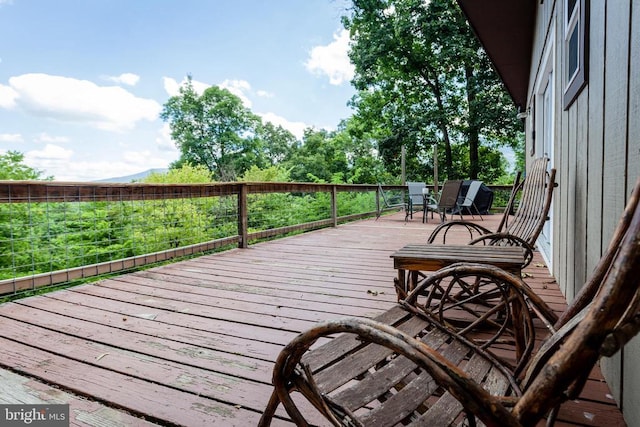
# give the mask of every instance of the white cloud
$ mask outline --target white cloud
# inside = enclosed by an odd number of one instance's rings
[[[25,158],[31,161],[36,160],[49,161],[62,160],[66,160],[70,159],[73,154],[73,151],[53,144],[47,144],[43,150],[31,150],[25,154]]]
[[[99,86],[92,82],[67,77],[42,74],[26,74],[9,78],[9,83],[11,87],[18,95],[14,103],[27,112],[35,115],[67,122],[84,123],[100,129],[112,131],[121,131],[133,129],[138,121],[143,120],[153,121],[157,119],[161,109],[160,104],[154,100],[137,97],[123,88],[115,86]]]
[[[169,96],[175,96],[179,94],[179,90],[180,84],[174,79],[167,77],[163,77],[163,86],[165,90]]]
[[[159,131],[155,141],[160,150],[166,152],[179,153],[179,152],[171,136],[171,130],[169,124],[165,123]]]
[[[69,142],[69,138],[62,136],[55,136],[47,135],[49,134],[43,132],[38,135],[34,140],[35,142],[44,143],[64,143]]]
[[[243,80],[231,80],[227,79],[220,84],[219,87],[224,88],[230,90],[232,89],[238,91],[249,91],[251,88],[251,86],[247,81]]]
[[[245,93],[251,91],[251,87],[249,83],[244,80],[226,80],[217,86],[221,88],[226,89],[233,94],[240,98],[243,104],[247,108],[251,108],[252,103],[249,99]]]
[[[56,181],[69,181],[80,182],[93,181],[135,174],[154,167],[167,167],[166,163],[159,166],[152,166],[133,164],[122,161],[99,161],[95,162],[83,161],[73,161],[73,168],[69,168],[69,164],[65,162],[59,162],[55,164],[50,163],[46,169],[46,175],[53,175]],[[46,168],[39,167],[41,170]]]
[[[349,33],[345,28],[339,33],[334,34],[334,41],[325,46],[316,46],[310,51],[309,58],[305,64],[307,70],[317,75],[325,75],[329,77],[329,80],[332,85],[340,85],[344,82],[350,81],[354,75],[354,67],[350,62],[348,57],[349,45]]]
[[[38,170],[47,171],[42,175],[47,176],[53,175],[56,178],[58,173],[68,173],[71,171],[76,172],[75,167],[75,163],[72,168],[69,161],[73,155],[73,151],[61,147],[53,144],[48,144],[41,150],[33,150],[26,152],[24,158],[25,163]]]
[[[163,77],[163,86],[165,90],[169,96],[175,96],[179,95],[179,88],[187,82],[186,76],[181,82],[177,82],[175,79],[168,77]],[[197,94],[201,95],[210,85],[206,83],[195,80],[192,80],[192,84],[194,89]]]
[[[16,106],[16,102],[15,102],[18,97],[18,93],[13,89],[9,86],[4,85],[0,84],[0,108],[11,109]]]
[[[167,163],[166,159],[152,156],[154,155],[148,150],[143,151],[127,151],[123,153],[123,158],[124,162],[133,165],[137,166],[139,168],[147,168],[166,167]]]
[[[252,108],[252,101],[248,98],[247,93],[251,91],[251,86],[247,81],[243,80],[227,79],[218,85],[219,88],[225,89],[240,98],[244,106],[248,108]],[[171,96],[175,96],[179,95],[179,88],[186,83],[187,79],[185,77],[179,84],[175,79],[168,77],[163,77],[163,83],[165,91]],[[194,80],[192,80],[193,87],[197,94],[201,95],[208,88],[212,86],[206,83]]]
[[[273,113],[266,113],[262,114],[258,113],[259,116],[265,121],[270,122],[277,126],[277,125],[281,126],[285,129],[289,130],[297,139],[302,139],[304,134],[304,130],[310,126],[302,122],[293,122],[286,119]]]
[[[107,76],[106,79],[119,84],[123,84],[131,86],[135,86],[141,78],[137,75],[132,73],[124,73],[118,76]]]
[[[177,156],[172,154],[165,157],[147,150],[141,151],[123,151],[120,158],[96,161],[84,161],[75,159],[74,152],[53,144],[47,144],[43,150],[36,150],[28,151],[25,155],[25,163],[34,168],[45,171],[44,175],[51,175],[58,181],[74,181],[79,182],[92,181],[135,174],[153,168],[166,168]]]
[[[275,97],[275,94],[272,93],[264,90],[259,90],[256,92],[257,96],[267,98],[271,98]]]
[[[0,134],[0,142],[19,143],[23,142],[23,138],[21,134]]]

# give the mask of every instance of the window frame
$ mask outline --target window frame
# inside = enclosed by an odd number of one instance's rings
[[[563,106],[565,110],[569,108],[586,84],[588,80],[588,15],[587,11],[588,3],[586,0],[575,0],[574,10],[570,11],[569,6],[570,0],[563,0],[564,12],[564,23],[563,28],[564,32],[563,43],[563,47],[565,62],[563,65],[564,70],[563,77]],[[573,74],[569,77],[570,41],[576,27],[578,32],[577,37],[577,68]]]

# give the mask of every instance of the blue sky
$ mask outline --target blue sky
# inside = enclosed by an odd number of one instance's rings
[[[253,112],[292,131],[298,137],[306,127],[335,129],[340,120],[352,115],[347,103],[354,92],[349,82],[353,72],[347,58],[348,38],[339,21],[349,2],[344,0],[0,0],[0,154],[14,149],[25,154],[26,163],[61,181],[88,181],[132,174],[151,168],[165,167],[180,156],[170,139],[168,127],[158,117],[164,102],[175,93],[187,74],[191,74],[198,90],[214,85],[225,87],[240,97]]]

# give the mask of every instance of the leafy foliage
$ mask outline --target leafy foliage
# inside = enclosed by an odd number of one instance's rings
[[[187,163],[206,166],[217,179],[232,180],[247,167],[246,163],[254,162],[258,150],[256,146],[257,139],[253,137],[260,119],[243,105],[241,100],[227,90],[214,86],[208,88],[199,96],[193,87],[190,75],[186,83],[179,88],[179,95],[171,97],[163,107],[161,118],[170,123],[171,135],[181,152],[181,156],[174,166],[178,167]]]
[[[180,167],[171,169],[164,173],[159,173],[155,172],[147,176],[143,181],[145,183],[152,183],[156,184],[165,183],[171,183],[175,184],[184,183],[206,183],[214,181],[212,175],[208,168],[202,165],[194,165],[187,163]]]
[[[424,166],[433,155],[431,146],[435,145],[444,157],[441,168],[449,178],[481,178],[482,160],[480,148],[485,140],[497,144],[514,144],[519,126],[512,105],[497,76],[454,0],[354,0],[351,15],[343,17],[343,23],[350,32],[352,41],[350,57],[356,68],[353,84],[359,92],[352,102],[357,111],[356,117],[370,128],[387,167],[396,172],[402,144],[407,147],[407,169],[410,177],[425,179],[429,177]],[[459,163],[463,160],[454,154],[455,146],[464,143],[467,147],[467,166]]]
[[[42,180],[42,172],[36,169],[30,167],[24,164],[24,154],[17,151],[8,150],[5,154],[0,154],[0,180]],[[51,180],[53,177],[48,177],[44,180]]]
[[[334,131],[306,129],[302,143],[290,151],[283,163],[291,172],[292,181],[307,181],[323,183],[356,183],[361,184],[383,182],[388,181],[388,176],[375,148],[375,142],[364,132],[357,128],[358,124],[352,119],[341,122],[338,130]]]

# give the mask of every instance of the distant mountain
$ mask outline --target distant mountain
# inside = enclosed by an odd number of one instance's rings
[[[156,168],[150,169],[136,174],[120,177],[109,178],[100,180],[96,180],[95,182],[111,183],[125,183],[138,182],[153,173],[165,173],[169,170],[165,168]]]

